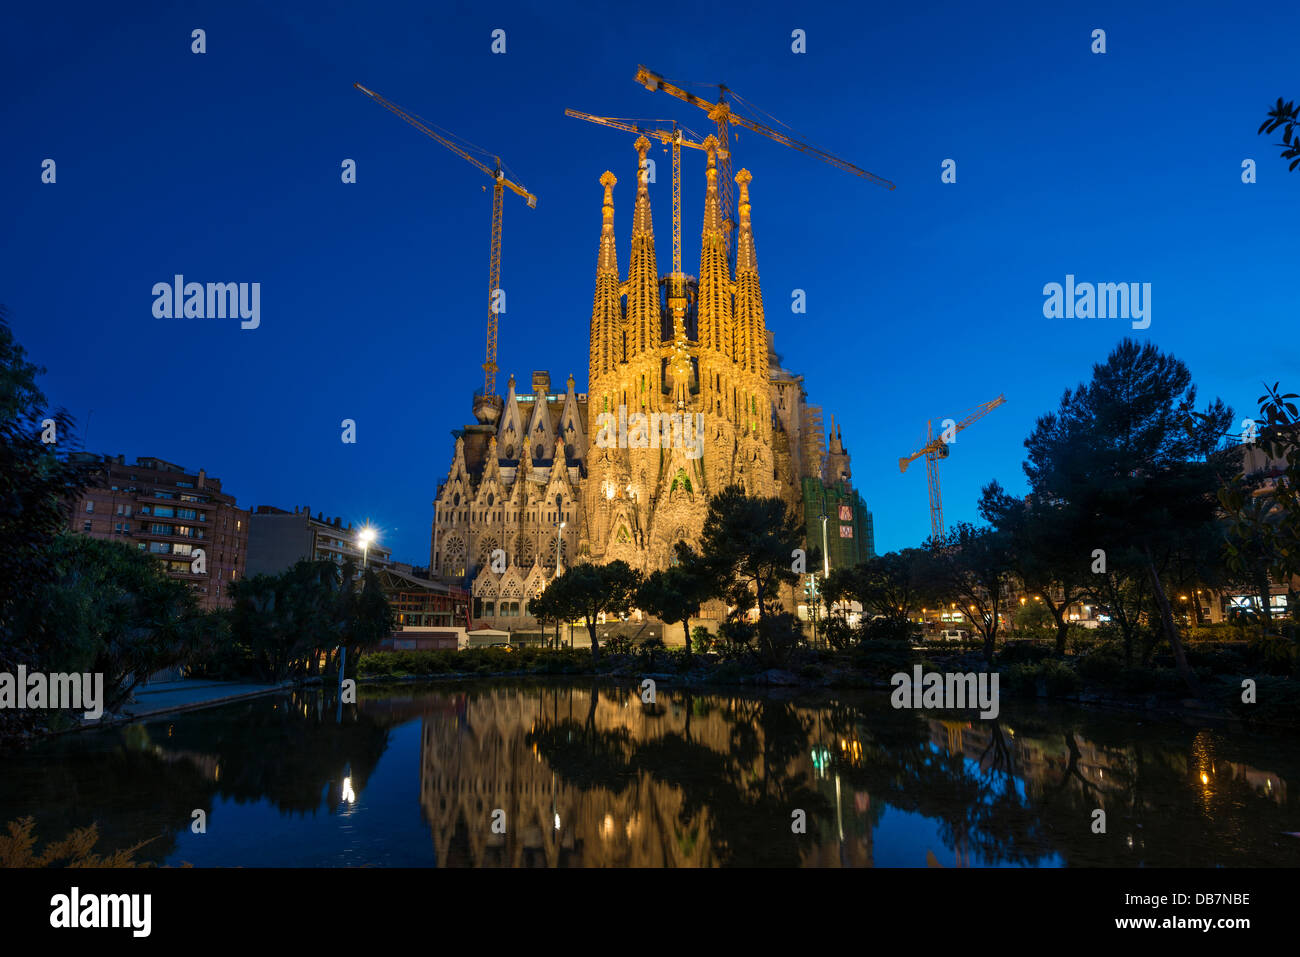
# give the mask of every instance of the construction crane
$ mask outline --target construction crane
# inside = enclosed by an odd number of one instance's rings
[[[723,85],[718,83],[719,97],[718,102],[712,102],[683,89],[640,64],[635,79],[649,91],[660,90],[703,110],[715,123],[721,149],[719,165],[723,187],[721,212],[723,220],[729,260],[734,267],[735,248],[730,238],[735,225],[731,217],[733,204],[730,153],[730,126],[734,124],[760,134],[801,152],[807,153],[829,164],[892,190],[896,188],[894,183],[866,171],[817,147],[799,141],[771,127],[734,112],[726,98],[729,93],[736,100],[744,104],[743,98]]]
[[[498,293],[500,289],[500,275],[503,207],[503,193],[507,188],[525,199],[529,208],[536,208],[537,197],[504,175],[502,162],[499,156],[494,156],[495,167],[488,166],[454,142],[431,129],[421,120],[383,97],[355,82],[354,87],[437,142],[466,160],[493,179],[493,203],[491,233],[489,300],[485,371],[484,396],[495,396],[497,367]]]
[[[941,431],[938,437],[934,437],[933,420],[926,423],[926,444],[909,456],[898,460],[900,472],[905,473],[909,464],[921,456],[925,456],[929,491],[930,511],[933,541],[941,541],[945,533],[942,512],[938,467],[938,461],[949,456],[949,445],[954,441],[956,435],[1006,401],[1003,394],[993,400],[984,403],[967,412],[960,421]]]
[[[672,201],[673,245],[672,273],[670,279],[669,307],[676,321],[684,313],[686,304],[685,297],[684,275],[681,265],[681,209],[680,186],[680,150],[682,146],[702,150],[707,149],[703,143],[685,138],[683,132],[699,135],[672,122],[670,128],[641,126],[640,121],[598,116],[567,108],[564,115],[608,127],[654,139],[671,146],[672,158]]]

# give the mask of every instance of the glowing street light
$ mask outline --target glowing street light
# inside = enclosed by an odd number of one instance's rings
[[[367,524],[358,531],[357,540],[363,551],[363,572],[367,566],[368,560],[368,550],[372,542],[376,541],[377,533],[374,528]]]

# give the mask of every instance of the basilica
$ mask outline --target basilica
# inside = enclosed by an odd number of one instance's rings
[[[622,560],[645,573],[670,564],[675,542],[696,540],[712,494],[733,482],[754,495],[781,496],[794,510],[807,511],[808,488],[848,484],[848,456],[837,433],[829,456],[819,408],[807,404],[803,378],[784,369],[765,321],[752,219],[749,170],[739,171],[734,271],[729,261],[729,230],[720,213],[716,139],[709,137],[699,276],[659,272],[646,176],[637,175],[628,270],[621,273],[615,237],[614,175],[607,170],[600,178],[603,200],[590,334],[587,391],[578,392],[572,375],[560,391],[545,372],[533,372],[526,388],[511,375],[505,397],[476,395],[473,406],[474,422],[457,431],[453,461],[436,497],[430,572],[468,585],[475,600],[475,619],[505,630],[534,629],[527,602],[572,562]],[[638,418],[691,423],[691,441],[609,442],[597,422]],[[635,143],[644,170],[647,139]]]

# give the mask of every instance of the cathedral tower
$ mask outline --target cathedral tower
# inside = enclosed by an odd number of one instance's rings
[[[726,233],[720,211],[716,137],[705,140],[707,163],[695,340],[689,339],[681,311],[662,301],[647,180],[638,174],[628,278],[621,282],[612,241],[614,176],[607,172],[601,179],[605,194],[591,338],[587,475],[583,487],[583,555],[597,561],[621,559],[645,571],[668,565],[677,540],[694,540],[703,521],[709,496],[732,482],[753,494],[775,495],[773,402],[768,343],[752,228],[748,170],[735,177],[740,189],[737,272],[733,279],[727,263]],[[641,171],[650,143],[643,136],[635,142]]]

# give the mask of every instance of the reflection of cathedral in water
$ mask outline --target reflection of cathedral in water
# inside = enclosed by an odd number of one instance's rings
[[[632,689],[600,688],[593,712],[591,690],[544,688],[522,694],[515,690],[456,696],[423,722],[420,796],[440,866],[711,867],[743,860],[746,849],[736,848],[736,859],[720,860],[714,848],[722,809],[707,801],[689,808],[685,789],[642,768],[626,767],[616,780],[602,779],[599,772],[583,773],[580,740],[574,746],[578,761],[565,764],[570,774],[557,773],[537,742],[542,734],[580,739],[587,727],[595,727],[604,741],[622,741],[643,748],[677,736],[720,756],[730,755],[738,718],[723,705],[701,713],[675,693],[660,693],[658,705],[643,707]],[[820,792],[832,809],[828,819],[808,815],[807,834],[790,839],[789,811],[773,817],[774,840],[797,840],[800,851],[790,863],[811,866],[871,866],[870,829],[863,814],[870,804],[867,794],[841,785],[834,773],[817,767],[817,749],[805,747],[779,772]],[[767,772],[761,758],[744,777],[754,779],[747,786],[757,789]],[[493,833],[493,811],[505,811],[505,833]],[[813,726],[813,711],[799,712]]]

